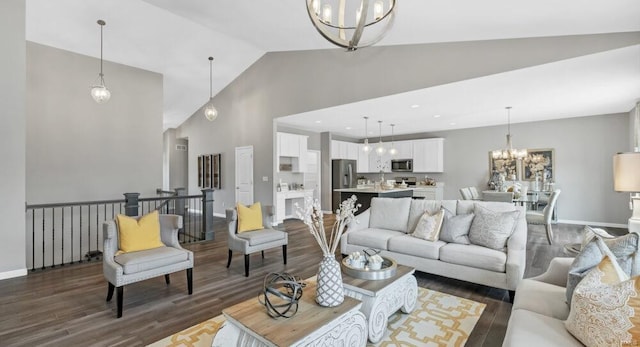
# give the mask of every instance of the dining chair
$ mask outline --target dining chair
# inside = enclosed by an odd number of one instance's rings
[[[542,211],[527,211],[526,215],[526,219],[528,224],[541,225],[545,225],[548,240],[549,244],[553,244],[553,239],[554,237],[551,222],[554,209],[558,198],[562,190],[557,189],[550,196],[547,204]]]
[[[483,200],[486,201],[507,202],[512,203],[513,201],[514,193],[512,192],[506,192],[488,191],[484,191],[483,194]]]
[[[472,194],[468,187],[463,187],[465,188],[460,188],[460,190],[459,190],[463,200],[472,200]]]

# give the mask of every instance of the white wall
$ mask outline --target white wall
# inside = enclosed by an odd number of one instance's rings
[[[125,192],[138,192],[145,196],[154,196],[156,188],[162,188],[162,165],[163,141],[162,137],[163,87],[161,74],[105,61],[104,68],[106,84],[112,93],[111,100],[104,104],[96,104],[89,94],[90,85],[94,83],[99,70],[99,60],[94,58],[34,43],[27,41],[27,151],[26,166],[27,200],[28,204],[110,199],[122,199]]]
[[[0,279],[18,276],[26,275],[25,250],[25,219],[24,215],[25,193],[25,85],[26,74],[25,53],[25,2],[21,0],[2,0],[0,4],[0,59],[0,123],[0,163],[0,207],[0,274]]]

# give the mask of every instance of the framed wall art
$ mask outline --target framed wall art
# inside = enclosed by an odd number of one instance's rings
[[[554,149],[528,149],[526,158],[522,160],[523,170],[523,179],[532,181],[536,179],[536,175],[542,181],[548,182],[549,181],[555,181],[555,153]]]

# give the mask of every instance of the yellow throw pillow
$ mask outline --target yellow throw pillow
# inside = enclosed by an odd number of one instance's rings
[[[238,224],[237,233],[256,230],[264,229],[262,218],[262,210],[260,202],[257,202],[252,205],[248,207],[241,204],[237,204],[238,220]]]
[[[159,217],[158,212],[154,211],[137,219],[119,214],[115,217],[118,228],[119,250],[124,253],[144,250],[166,246],[161,242]]]
[[[619,266],[616,260],[605,255],[602,261],[585,276],[576,287],[572,296],[570,312],[569,316],[565,322],[565,326],[570,333],[587,346],[634,346],[640,342],[640,276],[629,279]]]

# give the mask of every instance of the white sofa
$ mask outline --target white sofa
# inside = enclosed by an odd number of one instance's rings
[[[511,203],[453,200],[440,201],[411,199],[407,204],[406,198],[391,199],[387,198],[384,209],[373,201],[380,198],[373,198],[372,207],[359,214],[349,225],[341,240],[341,253],[344,255],[370,248],[381,250],[381,255],[395,259],[400,264],[410,266],[424,272],[508,290],[512,297],[524,274],[526,254],[527,227],[524,209]],[[504,250],[496,250],[472,244],[449,243],[439,240],[433,242],[411,236],[410,233],[425,210],[436,211],[443,207],[455,215],[472,213],[478,204],[495,212],[520,211],[513,231]],[[379,224],[384,224],[385,228],[381,228]]]
[[[569,269],[574,258],[553,258],[546,272],[539,276],[522,280],[517,288],[517,294],[514,301],[503,345],[505,347],[515,346],[519,347],[558,346],[566,347],[584,346],[566,330],[564,323],[569,314],[570,308],[566,301],[565,289]]]

